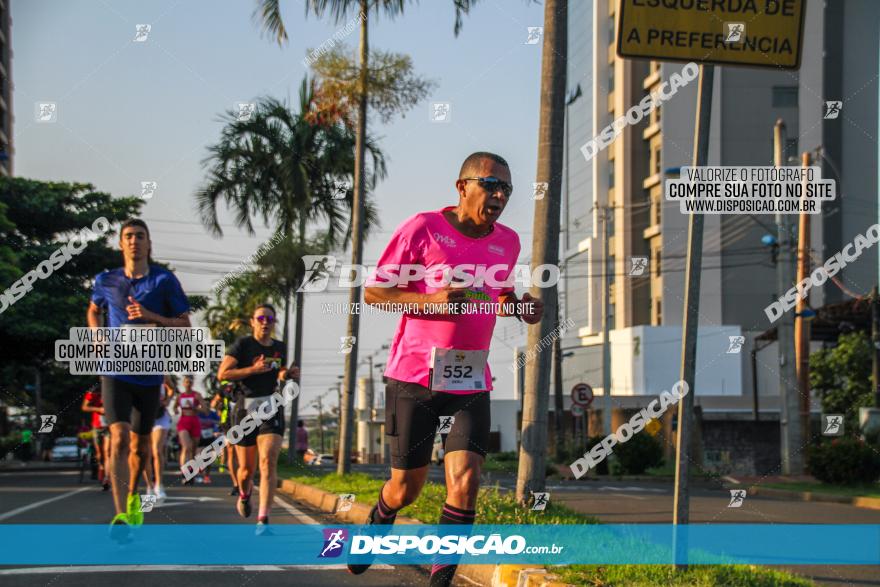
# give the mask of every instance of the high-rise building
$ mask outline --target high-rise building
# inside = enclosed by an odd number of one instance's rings
[[[681,63],[620,59],[614,48],[619,0],[595,0],[569,3],[569,96],[579,84],[582,94],[568,105],[563,225],[564,279],[561,287],[565,314],[579,326],[564,342],[564,347],[583,346],[565,353],[564,370],[565,389],[582,380],[602,394],[602,308],[605,262],[611,273],[610,303],[612,387],[616,408],[640,408],[678,380],[688,218],[662,194],[671,169],[692,164],[698,80],[684,86],[637,125],[628,125],[612,143],[588,160],[580,148],[685,66]],[[878,78],[880,67],[880,1],[850,0],[838,2],[807,2],[801,70],[797,71],[715,66],[708,165],[773,166],[773,125],[780,118],[787,126],[786,155],[798,166],[801,151],[814,152],[825,177],[837,180],[838,199],[812,218],[812,253],[816,267],[876,221],[878,216]],[[772,327],[763,309],[778,297],[773,250],[762,243],[762,237],[777,232],[773,215],[706,215],[701,284],[696,401],[708,418],[750,418],[756,402],[767,419],[778,418],[779,384],[777,350],[774,342],[752,355],[756,338]],[[811,306],[849,299],[846,292],[866,295],[879,278],[876,246],[844,270],[837,281],[812,290]],[[823,119],[826,101],[842,101],[838,119]],[[608,212],[610,238],[605,243],[602,217]],[[730,338],[744,336],[744,345],[736,352]],[[602,409],[601,396],[592,407]]]

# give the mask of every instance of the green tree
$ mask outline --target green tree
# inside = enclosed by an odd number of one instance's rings
[[[357,114],[354,120],[356,137],[354,159],[353,184],[354,197],[352,215],[352,265],[359,266],[362,262],[365,216],[366,188],[367,113],[369,98],[369,48],[368,35],[370,14],[382,14],[392,19],[403,13],[407,0],[308,0],[306,4],[306,14],[312,13],[320,19],[329,13],[338,24],[356,14],[360,26],[359,67],[355,92],[357,108]],[[358,356],[359,314],[353,313],[349,315],[348,334],[354,341],[351,352],[346,356],[344,391],[344,405],[340,427],[342,456],[339,460],[338,469],[340,475],[350,470],[351,431],[353,419],[353,398]],[[260,0],[254,15],[264,32],[282,46],[289,38],[280,11],[280,0]],[[477,0],[453,0],[455,11],[455,23],[454,31],[457,36],[462,26],[462,17]],[[351,288],[350,304],[360,303],[361,291],[360,286]]]
[[[79,404],[83,391],[95,382],[95,376],[70,376],[68,365],[54,362],[54,342],[58,339],[68,339],[70,327],[85,326],[85,316],[94,276],[106,269],[120,265],[120,253],[115,247],[115,233],[111,231],[90,241],[81,252],[55,268],[51,276],[33,281],[33,288],[0,310],[0,338],[3,342],[2,386],[6,403],[30,406],[59,415],[59,425],[68,430],[77,427],[80,417]],[[45,182],[21,178],[0,178],[0,291],[7,292],[12,285],[44,261],[82,229],[91,227],[97,219],[104,217],[113,225],[137,214],[143,202],[138,197],[114,198],[85,183]],[[35,384],[39,372],[40,403],[37,407]]]
[[[823,413],[832,413],[845,414],[845,430],[852,431],[858,430],[858,412],[860,407],[869,407],[873,405],[873,398],[871,382],[871,358],[872,348],[868,335],[863,332],[851,332],[840,336],[835,347],[816,351],[810,355],[810,386],[821,396]]]
[[[204,161],[209,176],[195,196],[204,223],[215,235],[222,235],[217,209],[221,201],[231,210],[239,226],[254,234],[254,219],[261,219],[266,226],[272,226],[283,242],[296,242],[301,250],[308,249],[308,228],[318,223],[322,227],[324,250],[338,246],[350,237],[352,229],[349,219],[353,201],[351,183],[355,137],[342,123],[317,117],[314,80],[304,79],[300,88],[298,112],[294,112],[284,103],[273,98],[260,99],[248,120],[240,119],[237,113],[227,112],[223,118],[226,123],[218,143],[209,147],[209,155]],[[368,137],[366,147],[371,163],[366,182],[370,189],[386,174],[385,157]],[[296,330],[294,360],[301,366],[304,295],[296,292]],[[288,345],[291,295],[298,285],[287,279],[285,288],[283,342]],[[377,223],[376,211],[370,202],[364,205],[365,222],[368,227]],[[291,408],[291,423],[296,421],[297,401]],[[275,244],[265,257],[272,258]]]

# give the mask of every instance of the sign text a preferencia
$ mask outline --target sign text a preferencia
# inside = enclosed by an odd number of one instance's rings
[[[646,58],[668,61],[693,61],[698,63],[793,69],[799,69],[806,4],[806,0],[621,0],[617,32],[617,54],[629,58]]]

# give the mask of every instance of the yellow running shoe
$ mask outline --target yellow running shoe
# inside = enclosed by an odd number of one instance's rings
[[[142,525],[144,517],[141,511],[141,503],[140,496],[136,494],[132,495],[129,495],[127,501],[127,520],[130,526],[138,526]]]

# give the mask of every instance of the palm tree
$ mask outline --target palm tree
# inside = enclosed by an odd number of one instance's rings
[[[535,201],[532,266],[558,263],[559,253],[560,201],[563,158],[567,39],[567,0],[545,0],[544,31],[542,58],[540,116],[538,140],[538,157],[536,181],[548,183],[547,197]],[[527,363],[522,420],[522,437],[516,493],[518,503],[525,504],[531,492],[544,490],[546,474],[545,463],[547,440],[548,397],[551,353],[540,353],[535,360]],[[528,329],[528,348],[535,348],[558,324],[558,291],[555,285],[550,288],[532,288],[532,295],[544,301],[544,316],[556,319],[545,319]]]
[[[228,112],[220,119],[226,122],[219,142],[211,147],[203,165],[208,168],[208,179],[195,195],[203,223],[214,235],[222,235],[217,208],[221,201],[232,211],[238,225],[254,235],[254,220],[260,218],[266,226],[272,225],[283,242],[297,241],[301,248],[306,248],[309,226],[320,223],[324,230],[325,250],[342,245],[353,232],[349,221],[353,200],[352,190],[343,186],[351,184],[355,138],[350,130],[340,124],[315,116],[315,81],[306,79],[301,84],[298,113],[292,112],[285,103],[273,98],[263,98],[256,103],[254,112],[245,120],[236,113]],[[371,161],[371,173],[365,178],[366,187],[371,189],[386,173],[385,158],[368,137],[365,147]],[[294,359],[301,366],[303,299],[302,293],[296,293],[297,328]],[[291,294],[298,288],[288,284],[283,298],[285,315],[283,342],[288,346]],[[374,207],[367,202],[363,207],[366,226],[376,224],[377,216]],[[343,198],[339,198],[341,185]]]
[[[353,179],[354,199],[352,207],[352,264],[357,267],[362,263],[365,190],[364,180],[367,137],[368,73],[369,69],[368,23],[371,12],[393,18],[403,13],[407,0],[306,0],[306,14],[313,13],[319,18],[329,13],[338,24],[356,12],[360,25],[359,59],[360,63],[359,90]],[[344,407],[340,427],[341,453],[338,464],[338,474],[344,474],[350,472],[350,459],[353,415],[353,398],[358,358],[359,314],[349,313],[348,335],[353,341],[351,352],[346,356],[344,391]],[[254,15],[264,32],[274,38],[279,45],[283,45],[289,38],[280,13],[280,0],[260,0]],[[454,34],[458,35],[462,26],[462,17],[477,0],[453,0],[455,11]],[[361,290],[358,285],[350,290],[350,304],[360,303]]]

